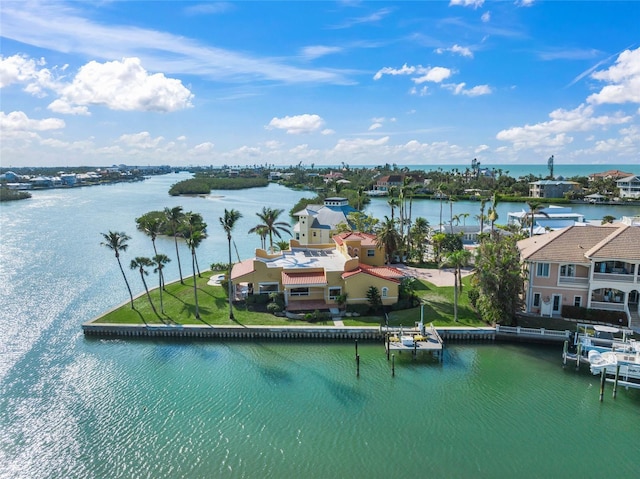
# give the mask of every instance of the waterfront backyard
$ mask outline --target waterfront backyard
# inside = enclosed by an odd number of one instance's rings
[[[274,315],[263,311],[264,307],[243,302],[234,304],[234,320],[229,320],[229,309],[226,289],[222,286],[213,286],[208,284],[210,277],[219,273],[205,272],[200,278],[196,277],[200,320],[195,315],[196,308],[192,277],[184,278],[184,285],[177,281],[166,285],[166,289],[162,295],[164,313],[160,308],[160,293],[158,287],[148,292],[156,309],[155,313],[145,293],[134,298],[134,310],[128,302],[95,319],[94,322],[118,324],[192,324],[226,326],[232,325],[251,326],[261,325],[274,326],[300,326],[312,324],[332,326],[334,322],[329,318],[291,319]],[[458,310],[458,323],[453,320],[453,286],[437,285],[423,279],[416,278],[414,284],[415,293],[424,305],[423,310],[425,323],[432,323],[436,326],[467,326],[476,327],[487,326],[478,317],[469,302],[468,296],[464,293],[459,295]],[[347,311],[358,312],[359,316],[343,317],[344,326],[377,326],[384,323],[384,317],[381,311],[374,314],[367,312],[367,305],[347,305]],[[420,320],[421,306],[412,308],[388,311],[389,326],[414,326],[415,322]],[[469,288],[469,277],[463,279],[463,288]],[[443,276],[453,276],[452,274],[443,272]]]

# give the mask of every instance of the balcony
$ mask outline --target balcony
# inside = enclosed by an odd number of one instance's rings
[[[614,302],[595,301],[591,300],[591,309],[597,309],[615,311],[625,311],[625,304],[621,302],[620,303]]]
[[[558,284],[561,285],[587,285],[589,282],[589,278],[587,277],[559,276],[558,280]]]
[[[635,278],[633,274],[627,273],[628,274],[622,273],[594,273],[593,276],[594,281],[600,281],[609,282],[607,281],[622,282],[633,283]]]

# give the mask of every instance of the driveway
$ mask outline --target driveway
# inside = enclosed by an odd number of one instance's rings
[[[404,272],[409,276],[419,279],[425,280],[439,287],[446,286],[454,286],[454,274],[452,268],[433,269],[423,268],[417,268],[400,264],[392,266]],[[462,278],[472,274],[473,270],[467,267],[461,270]]]

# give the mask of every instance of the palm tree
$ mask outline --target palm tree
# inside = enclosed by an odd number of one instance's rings
[[[282,238],[280,232],[284,232],[291,235],[290,225],[287,222],[277,221],[279,216],[284,212],[284,209],[275,209],[268,207],[263,207],[262,212],[256,214],[262,222],[249,230],[249,233],[255,233],[264,227],[268,233],[270,242],[270,252],[274,252],[273,243],[273,234],[278,238]]]
[[[447,255],[442,262],[440,266],[451,266],[454,270],[454,321],[458,322],[458,300],[459,288],[458,284],[460,281],[460,290],[462,285],[461,278],[461,268],[468,264],[471,254],[469,251],[463,249],[455,251]]]
[[[232,291],[231,270],[232,266],[231,251],[231,244],[232,236],[231,234],[236,222],[242,217],[241,213],[234,209],[229,210],[225,209],[224,212],[224,216],[219,218],[219,220],[227,236],[228,244],[228,258],[229,262],[228,267],[228,273],[227,277],[228,283],[229,320],[234,320],[232,305]]]
[[[185,239],[192,236],[192,242],[196,241],[196,249],[206,237],[206,228],[207,226],[200,214],[191,212],[188,212],[184,214],[183,220],[180,226],[181,234]],[[197,255],[193,249],[192,254],[194,258],[198,277],[201,277]]]
[[[418,253],[420,264],[424,261],[425,246],[430,229],[428,221],[422,217],[418,217],[409,232],[410,245],[412,245],[412,249]]]
[[[147,297],[150,304],[154,313],[158,315],[154,305],[151,299],[147,284],[145,278],[148,273],[145,268],[153,266],[154,262],[150,259],[146,257],[135,257],[132,261],[131,259],[130,268],[133,270],[137,269],[140,273]]]
[[[290,245],[288,241],[284,240],[278,240],[275,245],[278,249],[280,251],[284,251],[288,250]]]
[[[173,208],[165,208],[164,212],[166,219],[167,223],[174,238],[175,247],[178,264],[180,280],[181,284],[184,284],[178,247],[177,237],[180,225],[181,225],[183,216],[182,208],[181,206],[177,206]]]
[[[195,305],[195,315],[196,319],[200,318],[197,292],[196,271],[196,248],[201,244],[205,237],[204,229],[206,228],[206,224],[202,222],[202,217],[198,214],[187,212],[184,217],[184,225],[185,229],[184,233],[185,237],[185,241],[191,252],[193,281]]]
[[[159,234],[161,234],[162,222],[160,218],[156,216],[145,215],[142,217],[135,220],[137,224],[139,229],[149,236],[151,240],[155,257],[158,253],[156,246],[156,239]],[[161,288],[164,283],[164,279],[161,269],[159,273],[159,277]]]
[[[134,306],[132,292],[120,260],[120,252],[123,252],[127,250],[128,246],[127,241],[131,238],[123,232],[116,232],[110,231],[107,233],[101,233],[104,239],[104,241],[100,244],[113,251],[124,279],[130,296],[131,308],[135,310]]]
[[[446,194],[446,192],[448,188],[446,184],[442,183],[438,185],[437,190],[436,189],[440,202],[440,213],[439,226],[440,230],[442,229],[442,225],[443,225],[442,221],[443,207],[443,198]]]
[[[527,204],[529,207],[529,211],[526,217],[528,222],[530,226],[530,237],[533,237],[534,233],[535,219],[535,215],[540,214],[547,217],[550,215],[543,211],[543,206],[540,202],[532,201],[528,201]]]
[[[395,221],[386,216],[385,219],[380,225],[377,231],[376,244],[378,247],[384,249],[387,262],[390,262],[394,252],[396,252],[401,243],[401,239],[399,234],[395,227]]]
[[[491,222],[491,230],[492,234],[494,232],[494,228],[495,222],[498,218],[499,217],[496,209],[499,199],[497,193],[494,193],[492,199],[492,205],[489,211],[489,219]]]
[[[480,233],[483,234],[485,214],[484,213],[486,205],[487,199],[483,197],[481,197],[480,202],[480,213],[479,217],[480,221]]]
[[[163,276],[162,271],[165,265],[171,261],[167,255],[163,254],[156,254],[152,259],[153,265],[155,266],[154,273],[158,273],[159,283],[160,304],[161,308],[161,313],[164,314],[163,301],[163,291],[164,287]]]
[[[602,225],[606,224],[610,224],[614,222],[616,219],[616,217],[611,215],[604,215],[601,222]]]

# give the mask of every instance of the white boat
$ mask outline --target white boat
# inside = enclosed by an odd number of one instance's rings
[[[640,344],[636,340],[631,338],[633,331],[628,329],[602,325],[579,325],[575,340],[575,345],[580,348],[583,357],[587,357],[590,351],[594,350],[601,353],[611,351],[640,353]]]
[[[640,353],[628,353],[616,351],[599,352],[595,350],[591,350],[588,354],[591,374],[598,375],[605,369],[607,376],[615,376],[618,365],[619,367],[619,377],[624,380],[628,381],[629,379],[640,380]]]

